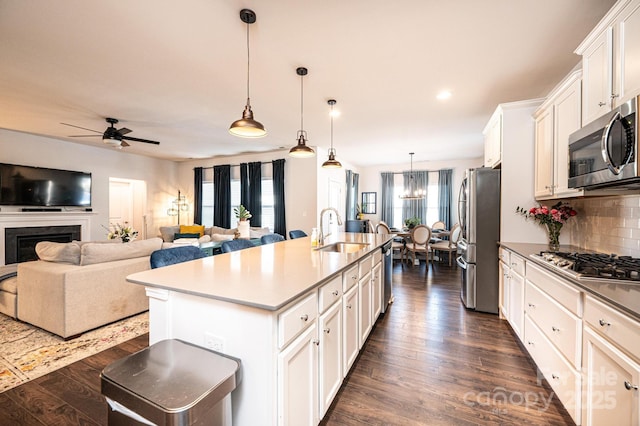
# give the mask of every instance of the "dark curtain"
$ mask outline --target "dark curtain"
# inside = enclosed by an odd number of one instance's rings
[[[260,227],[262,223],[262,211],[261,172],[262,162],[252,162],[248,164],[248,175],[249,187],[248,204],[244,206],[249,210],[252,215],[250,220],[252,226]]]
[[[285,159],[272,160],[273,172],[273,182],[274,204],[274,233],[282,235],[287,235],[286,230],[285,205],[285,189],[284,185],[285,173]]]
[[[203,173],[203,167],[195,167],[194,170],[194,224],[202,224],[202,195]]]
[[[231,224],[231,188],[230,165],[223,165],[219,166],[214,166],[214,225],[219,227],[230,228]]]
[[[346,181],[346,187],[345,214],[346,220],[356,220],[355,206],[355,202],[353,198],[352,185],[353,187],[353,173],[350,169],[345,171]]]
[[[252,212],[249,206],[250,204],[250,200],[249,196],[250,192],[250,186],[248,172],[248,167],[247,163],[240,163],[240,203]]]
[[[439,171],[439,192],[438,196],[439,204],[439,218],[444,221],[446,225],[446,229],[451,229],[450,223],[452,191],[452,169],[444,169]]]
[[[394,227],[393,203],[394,204],[394,172],[382,172],[381,175],[382,184],[381,195],[381,220],[388,224],[390,227]]]

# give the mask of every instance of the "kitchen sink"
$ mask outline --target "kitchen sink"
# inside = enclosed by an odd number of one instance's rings
[[[370,245],[366,243],[348,242],[337,242],[335,243],[329,244],[318,248],[317,250],[340,253],[354,253],[364,249]]]

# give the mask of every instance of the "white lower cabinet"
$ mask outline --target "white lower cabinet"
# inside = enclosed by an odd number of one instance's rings
[[[331,404],[340,387],[343,377],[342,359],[343,353],[342,348],[343,344],[342,333],[343,329],[342,318],[342,302],[338,301],[319,317],[319,375],[320,399],[319,416],[322,418]]]
[[[371,291],[371,277],[370,279],[371,272],[369,272],[362,278],[361,278],[358,285],[359,289],[358,293],[359,299],[359,349],[361,349],[365,342],[372,328]]]
[[[359,298],[358,285],[355,285],[344,294],[342,306],[343,312],[343,376],[345,378],[358,355],[359,351]]]
[[[501,247],[499,264],[501,289],[501,311],[504,318],[508,320],[517,336],[522,340],[523,334],[524,309],[523,305],[524,303],[525,267],[525,259],[518,255],[502,248]]]
[[[382,263],[378,262],[374,266],[372,270],[371,280],[372,282],[372,325],[376,320],[381,313],[382,305]]]
[[[292,343],[285,348],[278,356],[278,424],[295,426],[302,425],[314,425],[319,422],[318,409],[318,349],[317,326],[315,321]]]

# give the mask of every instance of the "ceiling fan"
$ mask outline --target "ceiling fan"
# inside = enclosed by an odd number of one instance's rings
[[[117,119],[108,117],[106,120],[111,125],[103,132],[94,130],[66,123],[61,123],[61,124],[97,133],[98,134],[84,135],[72,135],[68,137],[93,137],[102,135],[102,139],[105,144],[119,148],[131,146],[125,141],[133,141],[159,145],[160,143],[156,141],[131,137],[125,135],[131,132],[131,130],[125,127],[117,130],[114,125],[118,123]]]

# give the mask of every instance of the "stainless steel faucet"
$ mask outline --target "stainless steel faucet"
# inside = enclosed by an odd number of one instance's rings
[[[331,235],[331,233],[329,233],[325,235],[323,228],[323,215],[328,211],[334,211],[337,217],[338,225],[342,225],[342,221],[337,209],[336,209],[332,207],[327,207],[329,208],[324,208],[320,213],[320,219],[319,217],[320,222],[319,231],[318,242],[319,246],[325,245],[324,244],[324,238],[327,236]]]

